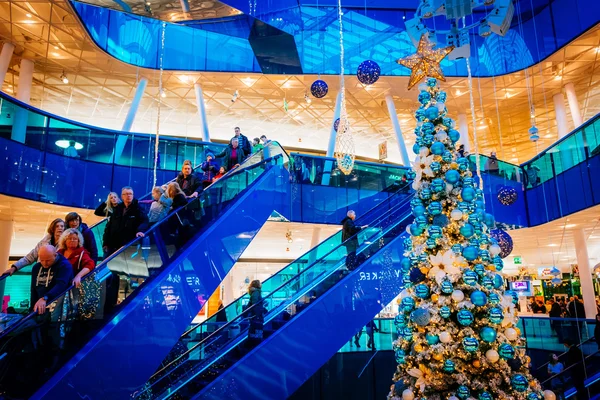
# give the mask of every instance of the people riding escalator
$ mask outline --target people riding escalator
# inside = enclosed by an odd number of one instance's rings
[[[92,260],[97,264],[98,258],[98,251],[97,246],[96,239],[94,234],[87,224],[83,223],[80,215],[76,212],[72,212],[67,214],[65,218],[65,222],[66,228],[72,228],[78,230],[82,235],[84,240],[83,245],[88,252]]]
[[[109,218],[112,216],[114,208],[121,202],[117,193],[111,191],[108,196],[106,201],[102,203],[95,209],[94,214],[101,217]]]
[[[202,189],[202,184],[199,178],[194,173],[192,164],[190,160],[185,160],[182,166],[181,172],[177,175],[176,181],[183,192],[187,198],[193,198],[197,197],[199,193]]]
[[[356,269],[360,263],[359,262],[356,252],[358,248],[359,244],[357,235],[361,230],[366,229],[368,225],[357,227],[354,222],[356,218],[356,214],[354,210],[349,210],[346,217],[341,222],[343,226],[342,229],[342,242],[347,251],[347,257],[346,264],[349,271]]]
[[[220,153],[215,156],[217,158],[223,158],[223,162],[222,165],[224,165],[228,171],[238,167],[244,160],[246,158],[247,154],[241,146],[240,146],[238,138],[233,137],[229,145]]]
[[[248,293],[250,297],[250,300],[246,308],[248,310],[249,328],[248,339],[251,346],[254,346],[263,340],[263,329],[265,309],[262,300],[262,294],[261,290],[262,286],[260,280],[253,280],[248,287]]]

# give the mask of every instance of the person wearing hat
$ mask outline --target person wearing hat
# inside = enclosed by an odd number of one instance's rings
[[[204,171],[202,177],[202,185],[204,189],[212,183],[214,177],[218,174],[219,170],[219,166],[215,159],[214,154],[209,152],[206,156],[206,161],[201,164],[201,170]]]

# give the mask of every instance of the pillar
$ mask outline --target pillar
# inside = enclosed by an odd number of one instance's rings
[[[560,139],[568,134],[568,129],[566,116],[566,112],[563,94],[562,92],[553,96],[553,100],[555,109],[556,119],[558,131],[558,138]]]
[[[189,13],[190,9],[189,5],[188,0],[180,0],[180,3],[182,10],[183,13]]]
[[[136,89],[130,108],[126,116],[122,129],[123,132],[130,132],[137,113],[139,108],[140,103],[146,88],[148,81],[146,78],[141,78]],[[114,150],[110,162],[118,163],[128,139],[128,135],[118,135]]]
[[[574,231],[574,238],[577,262],[579,270],[579,274],[582,294],[585,309],[585,318],[594,320],[597,313],[592,275],[592,270],[589,259],[584,231],[582,228]],[[583,318],[584,316],[580,316],[578,317]]]
[[[337,132],[335,128],[335,121],[340,118],[341,112],[341,90],[337,95],[335,104],[333,120],[331,124],[330,134],[329,139],[326,157],[334,157],[335,149],[336,142]],[[330,178],[333,166],[333,162],[330,160],[325,160],[324,167],[322,179],[322,185],[328,186],[330,182]]]
[[[203,96],[203,92],[200,84],[196,83],[194,86],[195,90],[196,100],[198,110],[198,114],[200,118],[202,138],[202,141],[206,142],[210,142],[210,138],[207,119],[206,115],[205,102]]]
[[[13,237],[13,221],[4,221],[0,220],[0,236],[3,240],[0,240],[0,274],[7,270],[8,268],[10,253],[11,242]],[[2,300],[2,308],[3,306],[4,290],[5,286],[6,278],[0,282],[0,300]],[[6,312],[4,309],[2,312]],[[10,277],[6,279],[11,279]]]
[[[467,114],[458,114],[458,129],[461,137],[460,144],[464,145],[465,151],[471,154],[471,150],[469,138],[468,127]]]
[[[574,86],[574,83],[567,83],[564,87],[568,102],[569,106],[572,116],[575,128],[579,127],[583,122],[581,113]]]
[[[19,77],[17,92],[17,99],[22,102],[28,104],[30,103],[30,97],[33,78],[34,64],[32,60],[22,59],[20,64]],[[28,112],[25,108],[18,107],[15,113],[11,135],[11,139],[21,143],[25,143],[29,111]]]
[[[0,88],[4,82],[15,47],[13,43],[5,42],[0,53]]]
[[[388,110],[397,141],[403,166],[410,167],[410,161],[406,147],[406,143],[401,130],[393,98],[389,93],[385,98]]]

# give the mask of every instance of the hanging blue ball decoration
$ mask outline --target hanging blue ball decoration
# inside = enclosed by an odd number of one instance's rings
[[[525,376],[520,374],[515,374],[511,379],[511,385],[515,391],[520,392],[525,392],[529,386],[529,382]]]
[[[461,192],[461,197],[463,201],[468,202],[472,202],[475,198],[475,191],[473,188],[469,187],[465,187]]]
[[[436,101],[438,102],[445,103],[447,99],[447,93],[444,91],[439,91],[436,97]]]
[[[411,203],[411,207],[422,206],[424,205],[423,201],[420,199],[416,197],[415,197],[411,200],[410,205]],[[412,170],[408,172],[413,172]],[[407,174],[408,176],[408,173]]]
[[[473,261],[474,260],[478,257],[479,253],[479,251],[476,247],[472,246],[468,246],[463,249],[463,250],[462,254],[465,259],[469,261]]]
[[[477,339],[473,337],[465,337],[462,342],[463,348],[468,352],[472,353],[477,351],[479,347],[479,343]]]
[[[458,255],[462,254],[462,245],[458,243],[453,245],[452,244],[451,250],[455,253],[453,254]]]
[[[485,273],[485,266],[482,264],[476,264],[474,267],[474,271],[476,272],[479,277],[483,277]]]
[[[409,326],[406,326],[402,331],[402,338],[407,341],[409,341],[409,342],[413,340],[413,328]]]
[[[468,187],[473,188],[475,184],[475,182],[473,178],[469,177],[463,179],[463,185],[464,187]]]
[[[425,274],[422,273],[420,269],[415,267],[410,270],[410,280],[411,282],[416,284],[424,281],[426,278]]]
[[[427,227],[427,218],[424,216],[420,216],[416,218],[415,218],[414,222],[419,228],[423,229]]]
[[[432,87],[430,88],[436,87],[437,83],[437,80],[434,78],[427,78],[426,83],[428,87]]]
[[[492,280],[490,277],[486,276],[484,276],[481,280],[481,284],[484,288],[489,290],[493,289],[494,285]],[[490,301],[491,303],[491,298]]]
[[[397,329],[400,328],[404,328],[407,324],[407,319],[405,315],[401,313],[399,313],[394,319],[394,323]]]
[[[430,292],[429,287],[425,284],[419,284],[415,286],[415,292],[416,296],[422,299],[425,299],[429,297]]]
[[[477,291],[472,292],[470,296],[470,299],[473,304],[478,307],[482,307],[486,305],[487,303],[487,297],[485,293],[481,291],[477,290]]]
[[[431,99],[431,95],[429,92],[423,91],[421,92],[420,93],[418,99],[419,102],[424,105],[428,103]]]
[[[435,129],[435,127],[433,123],[429,122],[425,122],[421,127],[421,131],[423,135],[431,135],[434,133]]]
[[[459,231],[465,238],[469,238],[474,235],[475,231],[473,225],[472,225],[468,223],[460,227]]]
[[[445,173],[445,177],[446,181],[447,182],[454,185],[455,184],[460,180],[460,174],[458,171],[454,170],[449,170]]]
[[[461,400],[465,400],[469,398],[470,396],[470,390],[467,386],[463,385],[460,385],[457,389],[456,396]]]
[[[490,327],[483,327],[480,331],[480,336],[482,340],[483,341],[487,343],[491,343],[495,341],[497,336],[496,330]]]
[[[437,215],[441,214],[443,208],[440,202],[431,202],[427,210],[431,215]]]
[[[502,258],[499,257],[501,256],[495,256],[493,260],[494,265],[497,271],[502,271],[502,270],[504,266]]]
[[[413,207],[412,212],[413,216],[417,217],[420,216],[424,215],[426,211],[425,207],[421,205],[415,207]]]
[[[397,364],[398,364],[402,365],[406,363],[406,353],[405,351],[401,349],[397,349],[395,352],[395,357]]]
[[[519,296],[517,292],[512,290],[509,290],[504,292],[504,295],[509,296],[512,298],[512,301],[514,305],[517,305],[519,301]]]
[[[419,236],[423,233],[424,229],[420,227],[413,223],[409,227],[410,232],[412,236]]]
[[[417,109],[415,113],[415,117],[418,122],[422,122],[425,118],[425,109],[421,107],[422,108]]]
[[[435,161],[430,164],[430,169],[431,167],[432,172],[436,173],[440,171],[441,169],[441,164],[438,162]]]
[[[461,309],[458,313],[457,316],[458,322],[463,326],[468,326],[472,324],[474,320],[474,316],[473,315],[469,310],[465,309]]]
[[[448,128],[451,129],[454,127],[454,123],[452,119],[448,117],[444,117],[442,121],[443,125]],[[445,106],[444,104],[444,108],[445,110]]]
[[[440,227],[433,225],[428,228],[428,233],[430,238],[437,239],[442,237],[443,233],[442,229]]]
[[[379,79],[381,71],[380,66],[375,62],[371,60],[366,60],[361,63],[358,68],[357,73],[357,77],[359,81],[365,85],[370,85],[375,83]]]
[[[404,274],[402,278],[402,283],[406,289],[413,286],[413,283],[411,282],[409,274]]]
[[[495,274],[493,280],[493,284],[494,288],[499,289],[503,287],[504,285],[504,279],[501,275],[497,274]]]
[[[419,143],[415,142],[412,147],[412,150],[414,154],[419,155],[420,149],[421,147]]]
[[[491,394],[487,392],[483,391],[485,392],[481,392],[478,397],[478,400],[493,400],[493,398]]]
[[[446,184],[443,179],[439,178],[435,178],[432,182],[430,187],[434,192],[439,193],[445,191],[446,187]]]
[[[448,226],[450,222],[447,216],[443,214],[438,214],[440,215],[435,215],[432,224],[443,228],[444,227]]]
[[[486,213],[485,212],[483,221],[488,228],[491,229],[495,227],[495,219],[493,215],[489,213]]]
[[[444,364],[442,368],[443,372],[448,373],[454,373],[455,371],[455,364],[453,361],[448,359],[444,361]]]
[[[434,140],[434,136],[431,134],[425,134],[422,139],[423,145],[427,146],[431,146]]]
[[[434,334],[428,333],[426,335],[426,339],[429,345],[434,345],[438,343],[439,343],[439,336]]]
[[[322,98],[327,95],[328,91],[328,86],[326,82],[322,80],[317,80],[312,83],[311,88],[311,94],[316,98]]]
[[[478,276],[475,271],[470,270],[466,270],[463,274],[463,279],[464,283],[470,286],[474,286],[477,284],[478,280]]]
[[[439,314],[442,318],[446,319],[450,318],[451,314],[451,310],[448,306],[444,306],[440,308],[439,313]]]
[[[427,119],[428,119],[431,121],[437,119],[439,115],[439,111],[436,106],[432,106],[427,108],[425,114]]]
[[[411,297],[404,297],[406,298],[402,299],[401,304],[402,308],[405,313],[409,313],[410,312],[414,309],[415,305],[415,300]]]
[[[489,262],[491,258],[490,255],[489,251],[486,249],[482,249],[484,250],[481,250],[479,255],[482,261],[487,262]],[[476,230],[477,232],[477,229]]]
[[[408,170],[406,174],[406,178],[411,181],[415,179],[416,177],[416,172],[412,170]],[[421,201],[417,198],[416,198],[412,201],[416,200]]]
[[[469,204],[466,202],[459,202],[457,207],[461,212],[466,213],[469,211]]]
[[[430,192],[432,191],[427,188],[426,188],[421,191],[420,196],[422,199],[427,200],[431,199],[432,193]]]
[[[426,246],[430,249],[432,249],[436,247],[437,245],[436,240],[432,238],[428,238],[426,241]]]
[[[490,293],[488,297],[490,304],[495,305],[499,304],[501,301],[501,299],[499,295],[495,293]]]
[[[435,155],[441,155],[443,154],[445,150],[445,146],[443,143],[439,142],[436,142],[432,144],[431,149],[431,153]]]
[[[454,292],[453,284],[448,280],[446,279],[442,281],[440,289],[442,293],[447,295],[452,294],[453,290]]]
[[[500,247],[501,251],[499,255],[502,259],[508,257],[513,250],[513,241],[510,235],[505,231],[501,229],[495,229],[490,231],[490,236],[495,239],[497,243]]]
[[[450,151],[446,151],[442,154],[442,158],[445,163],[449,163],[453,161],[453,156],[451,152]]]
[[[498,307],[494,307],[489,310],[488,317],[491,323],[496,324],[498,324],[502,322],[503,318],[504,318],[502,309]]]
[[[499,190],[497,194],[498,199],[500,203],[506,206],[512,205],[513,204],[517,201],[518,195],[517,190],[509,186],[502,186]]]
[[[430,323],[431,316],[428,310],[423,308],[418,308],[411,313],[411,320],[416,324],[419,326],[425,326]]]
[[[501,358],[506,359],[513,359],[515,355],[515,350],[513,346],[507,343],[504,343],[499,346],[499,351],[498,351]]]
[[[528,393],[527,400],[542,400],[542,397],[538,394],[534,392],[533,392],[529,394]]]
[[[454,129],[450,129],[448,133],[448,136],[453,143],[456,143],[460,138],[460,132]]]

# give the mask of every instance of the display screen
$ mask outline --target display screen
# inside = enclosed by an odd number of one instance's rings
[[[525,281],[513,281],[515,282],[510,282],[511,290],[518,291],[528,291],[529,289],[529,282]]]

